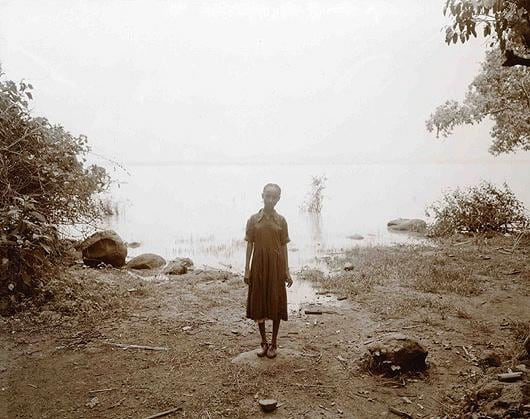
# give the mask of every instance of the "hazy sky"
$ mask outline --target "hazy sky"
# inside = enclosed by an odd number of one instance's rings
[[[62,124],[74,134],[87,134],[94,151],[126,163],[189,160],[211,160],[251,162],[266,156],[274,161],[381,162],[493,160],[486,151],[490,143],[487,126],[461,129],[449,140],[437,141],[425,129],[425,120],[435,107],[450,97],[461,100],[483,57],[484,40],[452,47],[444,45],[442,0],[385,0],[177,1],[95,1],[0,0],[0,62],[9,79],[27,79],[35,85],[34,111]]]

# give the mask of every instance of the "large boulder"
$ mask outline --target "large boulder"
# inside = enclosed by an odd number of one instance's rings
[[[187,273],[188,269],[193,268],[193,263],[191,259],[187,258],[176,258],[168,263],[168,265],[164,268],[163,273],[167,275],[179,275]]]
[[[80,246],[84,263],[89,266],[94,267],[102,263],[108,264],[117,267],[121,267],[125,264],[125,260],[127,255],[127,247],[117,233],[112,230],[106,230],[104,231],[97,232],[82,242]]]
[[[145,253],[135,257],[126,264],[126,268],[131,269],[154,269],[162,267],[166,264],[166,260],[162,257],[158,255],[149,253]]]
[[[418,342],[402,334],[391,334],[372,344],[368,348],[368,368],[373,371],[391,375],[401,372],[410,371],[421,371],[427,367],[426,360],[428,353]]]
[[[421,232],[419,233],[425,232],[427,225],[425,221],[420,219],[406,219],[401,218],[392,220],[387,223],[388,230],[398,231],[409,232]]]

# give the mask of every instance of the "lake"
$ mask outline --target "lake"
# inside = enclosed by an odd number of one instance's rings
[[[128,174],[118,169],[110,172],[116,181],[110,191],[110,198],[119,212],[105,221],[106,227],[114,229],[127,242],[141,242],[141,247],[129,250],[130,257],[146,252],[158,253],[167,259],[178,257],[190,257],[196,264],[241,271],[244,266],[245,243],[243,239],[246,219],[261,208],[261,189],[268,182],[278,183],[282,188],[282,197],[276,208],[288,221],[290,238],[289,251],[290,266],[294,269],[315,265],[317,257],[356,246],[414,242],[420,239],[404,235],[387,232],[386,223],[393,218],[425,218],[425,206],[439,198],[445,189],[476,184],[482,179],[500,184],[505,181],[525,204],[530,208],[530,166],[526,164],[497,164],[385,164],[313,165],[210,165],[206,164],[144,165],[127,166]],[[312,176],[327,177],[321,217],[310,216],[299,209],[309,193]],[[362,235],[364,240],[352,240],[347,237],[354,234]]]

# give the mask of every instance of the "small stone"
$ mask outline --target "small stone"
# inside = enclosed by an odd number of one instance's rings
[[[343,269],[346,271],[352,271],[354,269],[354,265],[352,263],[348,262],[346,264],[345,262]]]
[[[261,408],[264,412],[273,412],[277,407],[277,400],[271,399],[262,399],[258,401]]]

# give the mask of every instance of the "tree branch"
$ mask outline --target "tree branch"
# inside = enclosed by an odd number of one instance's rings
[[[506,60],[502,65],[502,66],[509,67],[517,65],[521,65],[523,66],[530,67],[530,60],[529,58],[525,58],[517,55],[511,50],[507,50],[505,53]]]

